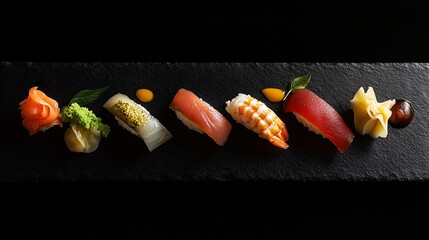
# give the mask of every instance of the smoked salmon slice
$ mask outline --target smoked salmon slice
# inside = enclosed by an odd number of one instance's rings
[[[30,135],[34,135],[36,133],[41,130],[44,131],[48,129],[53,126],[58,125],[62,126],[62,123],[59,117],[60,111],[58,104],[54,99],[50,98],[43,92],[37,89],[39,87],[35,86],[35,87],[30,88],[28,98],[20,102],[19,110],[21,110],[21,115],[23,119],[22,124],[29,132]]]

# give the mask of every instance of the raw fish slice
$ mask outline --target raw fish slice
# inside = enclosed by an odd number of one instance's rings
[[[127,130],[143,139],[150,152],[173,137],[171,133],[154,117],[142,106],[138,104],[125,95],[120,93],[118,93],[110,98],[103,106],[114,115],[119,124]]]
[[[179,119],[187,126],[191,129],[201,133],[205,133],[215,141],[220,146],[224,145],[227,139],[232,127],[228,120],[219,112],[210,105],[199,98],[192,92],[182,88],[176,94],[170,106],[170,107],[176,114]]]
[[[296,90],[291,96],[289,96],[286,100],[283,106],[284,112],[292,112],[297,117],[298,121],[315,133],[327,138],[335,145],[341,153],[345,152],[348,149],[354,138],[354,135],[334,108],[333,108],[326,102],[311,91],[307,89]]]

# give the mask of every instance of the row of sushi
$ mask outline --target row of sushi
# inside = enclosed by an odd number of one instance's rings
[[[40,130],[45,130],[55,125],[62,125],[63,122],[70,123],[70,128],[66,131],[65,140],[69,150],[76,152],[91,152],[97,149],[101,137],[107,137],[110,128],[99,119],[88,109],[78,105],[88,103],[82,100],[87,94],[93,101],[102,91],[79,93],[76,101],[60,110],[56,101],[48,97],[36,87],[30,89],[28,98],[20,103],[21,114],[23,119],[23,126],[27,128],[31,135]],[[325,101],[313,92],[305,88],[310,78],[302,86],[296,85],[295,89],[291,89],[286,96],[282,96],[283,104],[283,111],[293,113],[299,121],[311,131],[329,139],[342,154],[349,148],[354,139],[354,135],[337,111]],[[285,123],[264,103],[247,94],[239,93],[236,97],[226,102],[226,110],[236,122],[240,123],[277,147],[284,149],[288,148],[287,142],[289,135]],[[178,118],[190,129],[209,136],[220,146],[225,144],[232,128],[231,123],[218,111],[209,104],[187,89],[182,88],[178,90],[169,106],[176,114]],[[119,125],[133,134],[143,139],[149,151],[152,151],[170,139],[172,135],[148,110],[125,95],[118,93],[106,101],[103,106],[114,115]],[[387,137],[387,121],[391,115],[390,109],[395,104],[395,100],[377,103],[372,87],[365,93],[361,87],[351,102],[355,114],[354,121],[356,130],[362,134],[369,134],[373,137]]]
[[[354,134],[347,126],[340,115],[326,102],[308,89],[299,89],[286,99],[283,108],[284,112],[292,112],[300,122],[314,132],[330,140],[338,149],[342,153],[348,149],[354,138]],[[240,93],[234,98],[227,101],[225,110],[231,115],[234,120],[256,133],[262,138],[266,139],[274,145],[283,149],[289,148],[287,142],[289,135],[285,123],[264,103],[247,94]],[[220,146],[224,145],[227,140],[232,127],[231,123],[218,111],[209,104],[187,89],[181,88],[175,95],[169,107],[176,113],[177,117],[190,129],[209,136]],[[103,106],[113,114],[121,126],[142,138],[150,151],[161,145],[172,137],[166,128],[143,107],[126,96],[119,93],[108,100]]]

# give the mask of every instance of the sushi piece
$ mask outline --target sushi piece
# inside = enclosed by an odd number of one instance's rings
[[[171,102],[170,107],[176,114],[179,119],[189,128],[202,134],[205,133],[215,141],[220,146],[224,145],[227,139],[232,127],[228,120],[220,113],[210,105],[198,97],[190,91],[182,88],[176,94]]]
[[[62,108],[61,110],[60,117],[63,123],[69,123],[70,127],[66,130],[65,134],[64,139],[69,150],[73,152],[86,153],[90,153],[96,150],[98,147],[102,137],[106,138],[110,132],[110,128],[107,124],[103,124],[101,121],[102,119],[96,116],[92,111],[85,107],[80,106],[78,103],[74,102],[69,105]]]
[[[328,103],[311,91],[307,89],[301,89],[296,91],[285,100],[283,107],[284,112],[291,112],[296,116],[297,120],[309,129],[309,130],[321,135],[322,137],[327,138],[336,146],[341,153],[345,152],[349,147],[354,139],[354,135],[334,108],[331,107]]]
[[[226,102],[226,111],[231,114],[235,121],[242,124],[247,128],[259,134],[260,137],[267,139],[274,145],[281,148],[285,149],[289,148],[287,142],[289,135],[286,126],[278,116],[262,102],[248,95],[240,93],[236,97],[231,100]]]
[[[173,137],[171,133],[154,117],[142,106],[138,104],[125,95],[120,93],[118,93],[110,98],[103,106],[105,108],[115,116],[115,118],[122,127],[134,134],[142,138],[150,152]]]

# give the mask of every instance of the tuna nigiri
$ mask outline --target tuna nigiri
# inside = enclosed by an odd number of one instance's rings
[[[169,107],[175,112],[177,116],[187,127],[200,133],[205,133],[215,141],[220,146],[224,145],[228,137],[232,127],[228,120],[219,112],[206,102],[199,98],[192,92],[183,88],[177,91]]]
[[[292,112],[300,122],[310,130],[327,138],[335,145],[341,153],[345,152],[348,149],[354,138],[354,135],[334,108],[331,107],[328,103],[311,91],[307,89],[301,89],[295,91],[292,95],[288,97],[284,103],[283,108],[284,112]]]
[[[29,92],[28,98],[24,100],[19,103],[19,108],[21,111],[21,115],[23,119],[22,124],[29,132],[30,135],[34,135],[36,133],[41,130],[44,131],[56,125],[62,126],[62,122],[59,117],[60,109],[57,102],[53,99],[49,97],[35,86],[30,89]]]
[[[134,134],[142,138],[150,151],[152,151],[173,137],[166,128],[142,106],[138,104],[125,95],[120,93],[118,93],[110,98],[103,106],[114,115],[119,124],[124,128]]]
[[[231,114],[235,121],[242,124],[247,128],[259,134],[260,137],[267,139],[274,145],[281,148],[285,149],[289,148],[286,142],[288,139],[288,132],[286,126],[280,118],[270,109],[263,103],[249,95],[239,93],[236,97],[231,100],[226,102],[226,111]]]

